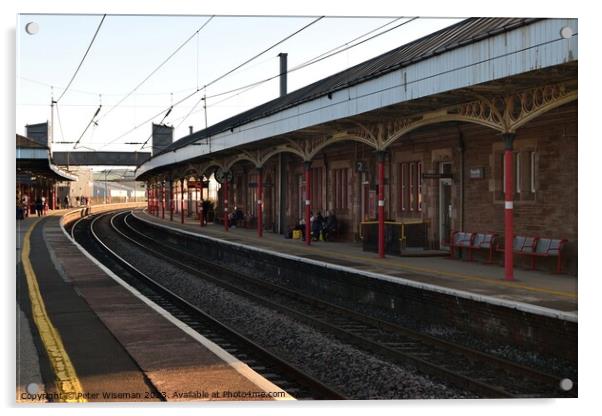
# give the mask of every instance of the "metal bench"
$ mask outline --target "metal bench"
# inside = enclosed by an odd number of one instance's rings
[[[534,253],[538,238],[536,237],[514,236],[513,241],[513,253],[521,255],[529,255]]]
[[[482,249],[488,250],[489,253],[487,263],[492,263],[493,255],[496,248],[498,234],[494,233],[476,233],[469,248],[469,260],[473,262],[473,249],[477,250]]]
[[[562,260],[562,250],[564,246],[569,240],[563,239],[553,239],[536,237],[518,236],[514,236],[513,241],[513,251],[515,254],[529,256],[531,257],[531,269],[534,270],[536,265],[536,257],[557,257],[556,271],[561,274]],[[498,248],[497,251],[504,251],[504,248]]]
[[[534,252],[531,253],[531,270],[535,269],[535,263],[537,257],[557,257],[556,273],[561,273],[562,263],[562,250],[564,246],[569,240],[564,239],[560,239],[538,238]]]
[[[471,247],[476,234],[467,232],[457,231],[452,232],[449,247],[450,245],[450,257],[455,257],[455,253],[457,248],[467,248],[470,252],[470,247]]]

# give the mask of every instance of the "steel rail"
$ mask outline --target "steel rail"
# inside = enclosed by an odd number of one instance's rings
[[[90,225],[90,230],[95,240],[105,252],[144,284],[151,287],[153,291],[157,292],[176,307],[193,316],[199,317],[204,321],[217,328],[222,333],[226,333],[229,338],[234,340],[239,346],[243,347],[253,355],[260,358],[273,367],[277,368],[286,375],[289,380],[293,380],[301,386],[311,391],[316,399],[337,400],[344,400],[349,398],[333,388],[325,385],[310,375],[305,373],[272,352],[265,349],[228,325],[218,320],[159,283],[120,256],[106,244],[102,240],[94,229],[96,222],[102,217],[112,214],[111,223],[114,217],[121,214],[112,213],[103,213],[95,216]],[[73,234],[76,225],[75,223],[72,229]]]
[[[459,354],[472,362],[478,362],[508,372],[513,376],[519,375],[533,379],[546,385],[546,392],[556,392],[561,395],[568,394],[559,389],[561,378],[523,365],[458,344],[417,332],[392,323],[369,317],[343,307],[291,290],[287,288],[252,277],[239,271],[235,271],[205,260],[181,250],[177,250],[158,240],[154,239],[135,229],[127,220],[127,215],[124,219],[124,223],[130,230],[155,244],[176,254],[180,257],[187,256],[198,262],[211,267],[221,275],[230,274],[236,275],[237,279],[242,279],[253,284],[261,286],[273,292],[280,292],[297,300],[301,300],[340,313],[365,324],[372,325],[380,329],[394,332],[421,342]],[[489,383],[481,383],[471,377],[453,377],[455,383],[465,387],[470,384],[481,394],[485,393],[494,397],[514,397],[514,394]],[[352,340],[366,348],[374,351],[374,346],[372,341],[340,329],[326,322],[322,322],[314,317],[310,317],[309,321],[313,321],[315,325]],[[175,263],[197,274],[202,272],[197,268],[192,268],[178,260],[150,248],[128,237],[133,242],[170,262]],[[432,372],[439,374],[450,371],[439,366],[432,367],[432,364],[410,356],[408,360],[426,367]],[[282,305],[277,305],[277,308],[307,322],[307,316]],[[259,296],[227,283],[230,290],[245,294],[245,296]],[[398,350],[393,352],[387,347],[382,345],[381,353],[389,357],[397,356]],[[274,307],[273,300],[259,297],[263,303],[268,302]],[[224,284],[223,279],[218,279],[218,284]],[[212,274],[210,278],[215,279]]]

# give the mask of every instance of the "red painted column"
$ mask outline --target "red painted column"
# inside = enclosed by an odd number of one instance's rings
[[[258,171],[258,181],[257,204],[257,229],[258,237],[263,237],[263,209],[262,211],[263,204],[263,168],[259,166]]]
[[[155,185],[155,214],[158,218],[160,215],[160,203],[161,193],[160,186],[157,182]]]
[[[170,221],[173,221],[174,213],[174,184],[172,179],[170,179],[169,185],[170,189],[169,196],[170,218]]]
[[[378,254],[380,258],[385,258],[385,230],[384,221],[385,217],[384,206],[384,166],[385,152],[381,151],[377,152],[378,164]]]
[[[195,194],[195,212],[197,219],[200,219],[199,208],[199,192],[198,187],[196,187],[194,192]]]
[[[505,226],[504,237],[505,241],[504,250],[504,263],[505,267],[504,276],[505,281],[514,281],[513,268],[513,191],[513,141],[515,137],[515,133],[507,133],[503,135],[505,147],[504,156],[505,177],[504,186],[505,199],[504,222]]]
[[[161,184],[161,201],[162,215],[162,219],[165,219],[165,182],[162,181]]]
[[[155,203],[154,200],[155,198],[154,193],[155,191],[154,184],[151,184],[149,190],[149,197],[150,213],[151,215],[155,215],[154,208]]]
[[[149,214],[152,214],[151,207],[151,187],[150,182],[147,182],[147,210]],[[105,202],[106,200],[106,194],[105,196]]]
[[[204,220],[204,210],[203,206],[204,198],[203,194],[204,190],[203,185],[203,181],[201,177],[200,201],[200,226],[202,227],[205,225]]]
[[[311,213],[311,161],[307,161],[304,163],[305,177],[305,226],[305,236],[306,244],[309,245],[311,244],[311,223],[310,219]]]
[[[181,179],[180,182],[180,191],[181,189],[180,202],[181,220],[181,224],[184,224],[184,179]]]
[[[223,191],[224,211],[224,216],[223,218],[225,231],[229,231],[228,207],[228,179],[224,177],[223,185],[224,187]]]

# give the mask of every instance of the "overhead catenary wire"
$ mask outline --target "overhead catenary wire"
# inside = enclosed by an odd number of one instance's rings
[[[82,133],[75,143],[72,149],[76,149],[79,143],[80,143],[89,127],[93,124],[97,125],[97,121],[95,121],[95,119],[99,113],[103,105],[99,105],[97,109],[93,115],[91,119]]]
[[[58,103],[55,103],[55,107],[59,126],[59,130],[61,134],[61,141],[63,141],[65,140],[64,136],[63,129],[60,116],[59,107]]]
[[[140,92],[132,95],[148,96],[159,95],[164,95],[177,94],[186,92],[190,92],[195,90],[195,88],[186,88],[181,90],[162,92],[148,92],[142,93]],[[29,78],[20,76],[19,78],[23,80],[31,83],[38,84],[43,86],[50,87],[54,85],[45,82],[36,80]],[[100,94],[97,92],[89,91],[72,88],[71,87],[69,91],[84,94],[97,96]],[[127,93],[115,93],[109,94],[103,93],[104,97],[122,96]],[[66,87],[55,86],[53,87],[62,91]],[[63,106],[71,106],[74,104],[63,104]]]
[[[315,61],[323,56],[335,51],[350,44],[383,28],[390,25],[404,17],[398,17],[363,34],[355,38],[310,59],[303,62],[295,67],[291,68],[291,72],[299,67],[304,66],[308,66]],[[237,93],[223,99],[212,104],[211,107],[213,107],[251,90],[261,85],[266,82],[275,78],[274,76],[267,81],[262,81],[259,83],[253,83],[241,88],[237,88],[236,91],[230,91],[233,92],[237,92]],[[215,98],[216,94],[212,96],[207,98]]]
[[[63,97],[67,92],[83,64],[96,38],[106,17],[106,13],[102,17],[94,35],[79,64],[69,82],[65,88],[62,93],[56,101],[58,103]]]
[[[173,106],[171,106],[166,113],[163,118],[163,119],[157,124],[162,125],[171,112],[173,108]],[[147,139],[142,144],[142,145],[139,150],[143,150],[152,137],[152,131],[151,133]]]
[[[182,43],[166,58],[154,69],[140,82],[129,92],[115,105],[107,112],[100,117],[99,121],[103,119],[107,116],[117,108],[128,98],[135,92],[174,56],[187,44],[201,31],[202,31],[215,16],[210,16],[195,32]]]
[[[159,112],[150,117],[141,123],[140,123],[134,127],[115,138],[104,144],[102,147],[103,148],[111,144],[112,144],[141,127],[145,125],[153,120],[170,109],[175,107],[187,100],[198,93],[198,91],[195,91],[176,102],[172,105],[168,107],[163,109]]]
[[[214,84],[224,78],[271,50],[282,43],[308,28],[319,21],[325,17],[322,16],[315,19],[311,22],[289,35],[252,57],[205,85],[204,85],[203,89],[205,92],[207,87]],[[204,110],[206,113],[207,106],[206,101],[207,97],[203,96],[193,107],[189,112],[181,121],[176,127],[177,128],[186,121],[189,116],[193,113],[195,108],[202,102],[205,101]],[[198,78],[197,83],[198,85]]]
[[[289,35],[259,53],[248,59],[234,68],[221,75],[203,86],[206,88],[214,84],[244,66],[271,50],[277,46],[313,25],[325,17],[326,16],[321,16]]]
[[[195,95],[200,91],[206,91],[207,86],[214,84],[266,53],[277,46],[321,20],[325,16],[320,16],[296,31],[270,46],[237,66],[204,85],[202,89],[198,89],[177,102],[168,108],[173,108]],[[136,130],[160,115],[167,110],[163,110],[155,115],[154,116],[125,133],[105,144],[103,148],[115,142],[131,132]],[[121,103],[119,103],[103,116],[101,118],[103,118],[116,107]],[[205,102],[206,98],[204,98]]]
[[[336,53],[331,53],[348,45],[400,20],[404,17],[398,17],[363,34],[347,42],[318,55],[288,70],[286,74],[311,65],[322,60],[335,55],[340,52],[347,50],[360,44],[360,42]],[[211,106],[207,105],[208,107],[212,107],[229,100],[253,89],[280,76],[279,74],[269,78],[252,83],[235,89],[220,93],[217,93],[207,97],[205,99],[216,98],[224,95],[233,94],[232,95],[212,104]],[[388,30],[382,32],[366,40],[367,41],[390,31],[418,18],[417,16],[407,21]],[[194,109],[203,99],[200,99],[195,105],[176,127],[177,129],[191,114],[195,113]]]
[[[359,42],[341,49],[319,58],[313,58],[293,68],[289,69],[286,73],[287,74],[291,73],[312,65],[355,47],[375,38],[407,24],[419,18],[420,17],[413,17],[408,20],[401,23],[395,26],[372,36]],[[251,87],[257,86],[270,81],[281,76],[278,74],[268,78],[251,83],[226,91],[208,96],[207,99],[214,98],[226,95]]]
[[[394,19],[367,32],[347,42],[329,50],[315,57],[304,62],[299,65],[304,65],[309,64],[315,60],[320,58],[323,56],[335,51],[348,45],[379,30],[396,22],[403,18],[403,16]],[[293,69],[295,68],[297,67],[293,67]]]

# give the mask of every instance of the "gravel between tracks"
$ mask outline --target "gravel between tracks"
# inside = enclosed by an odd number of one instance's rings
[[[441,398],[472,398],[476,396],[418,374],[412,368],[405,368],[389,363],[319,332],[282,314],[251,302],[238,295],[229,292],[153,257],[146,252],[125,242],[116,236],[109,239],[106,243],[128,261],[164,285],[204,310],[211,311],[212,316],[227,323],[266,348],[274,351],[300,368],[326,383],[335,386],[349,397],[356,399],[418,399]],[[105,236],[113,232],[105,221],[97,221],[97,229]]]

